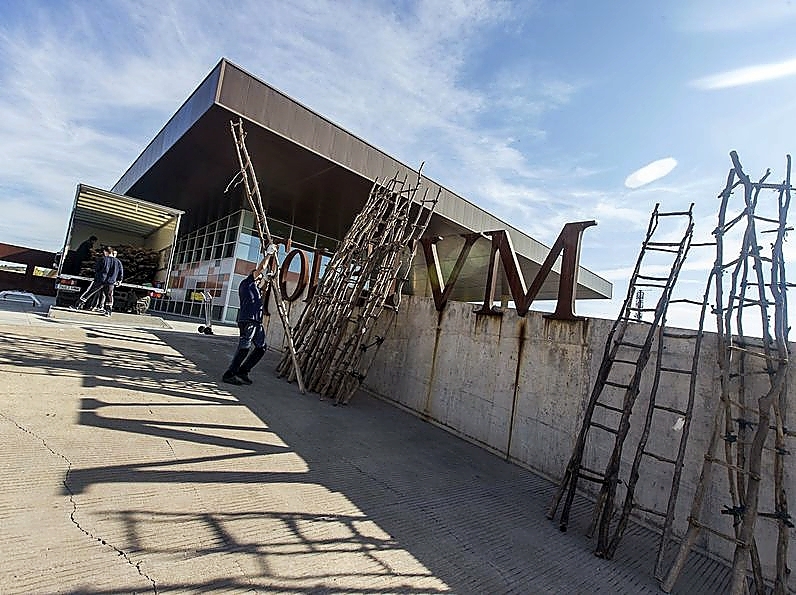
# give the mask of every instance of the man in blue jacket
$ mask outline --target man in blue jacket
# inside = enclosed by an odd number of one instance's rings
[[[94,270],[94,277],[92,282],[84,293],[80,297],[78,303],[72,308],[80,310],[84,308],[87,301],[101,291],[107,297],[104,286],[108,283],[109,275],[112,275],[116,268],[112,254],[113,248],[107,245],[103,250],[103,255],[96,259]],[[113,284],[117,278],[114,277]]]
[[[108,270],[102,285],[102,294],[104,298],[104,316],[111,316],[113,306],[114,288],[122,282],[124,274],[123,266],[121,262],[117,257],[117,251],[110,247],[110,260],[108,264]]]
[[[236,385],[247,384],[253,384],[248,375],[251,370],[262,358],[266,350],[265,332],[262,324],[263,312],[262,294],[260,290],[265,280],[263,271],[270,257],[266,257],[259,264],[240,284],[238,289],[240,305],[237,320],[240,336],[237,350],[228,368],[222,376],[224,382]],[[253,343],[255,349],[250,349]]]

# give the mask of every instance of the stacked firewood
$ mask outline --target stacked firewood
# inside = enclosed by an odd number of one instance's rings
[[[117,257],[121,260],[124,270],[124,282],[132,284],[147,284],[152,283],[159,268],[159,255],[157,251],[151,249],[127,245],[114,246],[117,251]],[[83,262],[81,266],[81,276],[94,277],[94,263],[102,254],[102,249],[93,249],[91,259]]]

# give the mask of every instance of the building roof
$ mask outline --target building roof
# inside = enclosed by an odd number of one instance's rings
[[[112,190],[186,211],[183,230],[189,231],[244,205],[240,192],[224,192],[239,168],[230,130],[230,120],[244,119],[249,153],[255,166],[268,216],[332,237],[341,239],[367,199],[374,180],[387,180],[396,175],[417,177],[416,171],[223,58],[121,177]],[[439,201],[426,235],[445,236],[505,229],[510,235],[524,276],[530,284],[550,248],[425,176],[422,183],[433,195],[440,189]],[[451,298],[463,300],[481,300],[489,251],[489,241],[479,239]],[[578,299],[609,298],[613,289],[611,283],[580,266],[577,293]],[[451,270],[458,253],[455,241],[438,244],[443,272]],[[558,263],[539,293],[538,299],[555,299],[558,285]],[[427,291],[423,279],[413,279],[414,293]],[[423,277],[422,257],[415,259],[417,276]],[[505,277],[498,281],[506,286]]]

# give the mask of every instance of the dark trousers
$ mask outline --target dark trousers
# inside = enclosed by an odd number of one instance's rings
[[[225,377],[234,375],[240,373],[247,374],[259,361],[264,355],[266,348],[265,332],[261,322],[253,321],[242,321],[238,323],[240,337],[237,350],[228,369],[225,373]],[[250,348],[254,345],[254,349]]]
[[[104,284],[94,279],[85,292],[80,296],[78,305],[82,308],[88,301],[90,299],[98,294],[99,292],[104,291]]]
[[[104,309],[109,312],[113,310],[113,306],[114,292],[115,284],[102,284],[102,293],[105,299],[104,302]]]

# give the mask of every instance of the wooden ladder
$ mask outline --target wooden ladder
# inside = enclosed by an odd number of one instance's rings
[[[711,275],[701,301],[672,295],[667,304],[698,309],[697,328],[693,330],[667,328],[664,314],[657,332],[655,368],[642,430],[629,473],[624,500],[619,517],[610,540],[604,535],[598,546],[598,555],[610,559],[615,553],[634,510],[660,518],[663,522],[654,571],[656,578],[661,579],[665,554],[672,541],[672,530],[695,400],[702,342],[712,279]],[[634,495],[641,477],[640,469],[650,464],[663,464],[671,467],[671,482],[665,510],[639,504]],[[662,452],[664,446],[658,446],[654,452],[649,444],[650,434],[661,435],[678,431],[679,426],[679,438],[674,453]],[[688,386],[684,403],[674,402],[671,387],[681,385],[686,382]],[[684,349],[690,356],[687,367],[677,361]],[[715,246],[714,242],[704,243],[690,243],[690,250],[699,247]],[[651,481],[641,479],[642,487]],[[659,397],[663,393],[666,400],[662,401]]]
[[[305,394],[305,389],[298,361],[287,312],[275,272],[279,270],[278,252],[271,236],[267,221],[264,207],[254,167],[245,144],[245,134],[242,118],[238,122],[230,121],[230,126],[240,167],[239,175],[242,181],[248,202],[253,212],[262,255],[268,261],[264,270],[271,289],[283,327],[289,353],[300,392]]]
[[[566,493],[559,521],[560,530],[566,531],[578,481],[583,479],[600,485],[600,491],[593,512],[589,535],[599,526],[597,554],[609,555],[609,533],[620,469],[623,447],[630,428],[630,417],[639,392],[642,375],[649,361],[656,335],[663,321],[676,280],[689,249],[693,233],[693,203],[687,212],[660,212],[656,203],[629,285],[627,295],[620,313],[609,332],[598,374],[589,399],[580,431],[562,481],[548,511],[548,518],[554,519],[562,499]],[[606,463],[597,463],[596,468],[586,468],[583,463],[589,435],[594,430],[613,435],[613,449]],[[658,241],[656,236],[661,219],[682,218],[684,230],[680,242]],[[647,270],[646,259],[651,252],[669,256],[669,274],[665,276]],[[654,308],[645,308],[640,300],[633,304],[638,291],[645,288],[660,291],[660,296]],[[642,330],[643,338],[639,341],[628,337],[630,328]],[[596,410],[604,414],[595,421]]]
[[[402,286],[407,280],[417,243],[426,229],[438,200],[439,191],[429,199],[428,188],[419,196],[422,165],[415,181],[397,176],[385,182],[375,181],[363,210],[358,214],[326,268],[312,299],[303,312],[296,326],[296,342],[299,352],[299,365],[304,372],[310,389],[320,394],[322,398],[333,398],[336,404],[346,404],[363,380],[384,338],[373,334],[376,321],[385,308],[397,310]],[[287,361],[284,357],[277,371],[284,376],[291,373]]]
[[[769,519],[777,523],[777,542],[774,566],[773,594],[784,595],[788,590],[787,550],[790,532],[794,526],[788,511],[784,477],[785,460],[788,454],[786,439],[795,435],[788,430],[785,417],[789,359],[785,263],[782,246],[787,228],[787,216],[792,188],[790,179],[791,161],[787,156],[787,175],[781,184],[766,183],[769,171],[756,183],[744,173],[736,152],[731,152],[733,166],[722,194],[717,226],[714,232],[717,247],[713,273],[715,284],[714,310],[717,324],[717,345],[721,392],[714,416],[713,429],[692,503],[686,534],[662,585],[664,591],[671,592],[700,533],[704,531],[734,545],[730,593],[740,595],[749,589],[748,566],[751,560],[752,586],[755,593],[768,593],[754,529],[758,518]],[[725,469],[729,500],[718,516],[727,519],[719,528],[704,507],[707,490],[718,487],[713,471],[717,466]],[[745,223],[738,256],[727,262],[726,235],[737,225]],[[763,190],[774,190],[777,195],[773,216],[759,215],[760,195]],[[750,311],[761,324],[762,338],[745,337],[744,324]],[[727,213],[730,198],[737,187],[743,190],[743,199],[739,214],[728,220]],[[757,233],[775,233],[770,257],[762,255]],[[773,491],[773,510],[764,510],[759,489],[764,481]],[[761,222],[774,228],[760,232],[755,228]],[[773,478],[764,472],[773,469]]]

